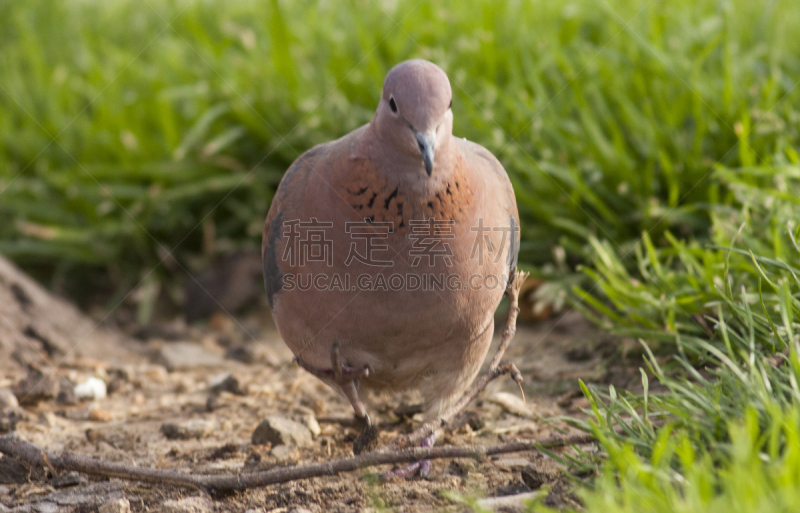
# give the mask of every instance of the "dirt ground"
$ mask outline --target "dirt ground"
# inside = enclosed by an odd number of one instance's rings
[[[189,327],[179,322],[163,326],[126,343],[131,347],[104,348],[117,356],[100,360],[76,350],[76,357],[57,366],[62,396],[24,405],[15,433],[43,448],[116,461],[196,473],[234,473],[349,456],[357,430],[336,420],[353,416],[346,401],[292,362],[292,357],[267,315],[252,315],[236,319],[217,315],[204,325]],[[553,484],[547,502],[558,506],[572,500],[560,482],[556,462],[538,453],[522,453],[495,457],[482,462],[470,460],[435,460],[430,478],[380,483],[369,476],[388,467],[288,483],[213,498],[202,491],[124,481],[90,478],[76,474],[47,475],[0,484],[0,511],[97,511],[102,505],[125,497],[132,511],[380,511],[464,511],[465,506],[454,501],[448,490],[466,497],[498,497],[527,493],[539,485],[521,477],[526,468]],[[635,365],[610,364],[620,352],[616,343],[573,311],[535,324],[521,324],[507,356],[523,372],[526,403],[520,409],[518,386],[509,379],[496,380],[468,409],[467,422],[454,431],[440,436],[436,444],[483,444],[551,436],[568,427],[560,415],[580,416],[585,403],[576,382],[627,384],[639,374]],[[367,396],[368,407],[381,425],[380,443],[385,443],[419,425],[420,416],[403,417],[397,410],[420,401],[411,394]],[[314,437],[307,447],[250,443],[256,425],[271,415],[291,419],[308,427]],[[106,382],[109,396],[94,401],[64,397],[63,391],[94,376]],[[14,362],[0,362],[0,389],[12,389],[25,374]]]

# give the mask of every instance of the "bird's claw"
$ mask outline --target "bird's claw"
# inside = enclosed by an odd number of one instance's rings
[[[412,478],[416,476],[423,478],[428,477],[432,468],[432,463],[430,459],[424,459],[412,463],[404,467],[383,473],[382,476],[383,481],[401,478]],[[436,434],[432,433],[422,440],[419,447],[428,448],[434,447]]]

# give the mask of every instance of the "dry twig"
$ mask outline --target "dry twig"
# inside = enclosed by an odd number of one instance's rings
[[[43,450],[31,443],[20,439],[13,435],[0,436],[0,451],[7,457],[12,457],[37,467],[48,467],[56,470],[75,471],[95,476],[106,477],[218,491],[238,491],[291,481],[342,473],[378,465],[407,463],[424,459],[463,458],[475,458],[479,459],[498,454],[529,451],[590,443],[596,440],[590,435],[580,435],[569,437],[553,437],[537,441],[519,441],[487,446],[450,446],[427,448],[422,447],[372,451],[358,456],[325,462],[278,468],[252,473],[213,475],[204,474],[193,475],[170,470],[143,467],[78,456],[66,453],[61,455]]]

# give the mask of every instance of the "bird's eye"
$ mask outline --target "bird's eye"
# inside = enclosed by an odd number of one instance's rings
[[[448,106],[448,109],[451,109],[452,107],[452,97]]]
[[[390,96],[389,105],[393,113],[397,113],[398,111],[397,106],[393,97],[394,96]]]

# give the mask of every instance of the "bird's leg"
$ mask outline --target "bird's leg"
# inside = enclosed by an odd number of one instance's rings
[[[339,355],[339,346],[338,342],[334,342],[331,351],[331,359],[334,381],[342,391],[349,401],[353,408],[357,418],[364,422],[367,426],[371,425],[371,420],[358,394],[358,383],[361,378],[365,378],[369,376],[370,370],[369,366],[365,366],[361,369],[356,370],[345,366],[341,363]]]
[[[381,477],[385,480],[400,478],[409,478],[418,475],[421,477],[427,477],[430,473],[432,466],[431,459],[424,459],[410,464],[405,467],[384,473]],[[426,448],[430,448],[434,446],[436,435],[435,431],[424,438],[423,438],[419,445],[421,447]]]
[[[344,394],[347,398],[354,410],[356,417],[368,425],[370,425],[371,421],[364,405],[358,395],[358,386],[359,380],[368,377],[370,373],[370,368],[367,364],[362,368],[356,369],[342,364],[339,355],[339,347],[338,342],[334,342],[331,351],[331,369],[322,369],[309,365],[299,357],[294,358],[300,367],[321,379],[325,381],[333,381]]]
[[[319,369],[311,366],[296,357],[297,363],[305,370],[326,381],[332,380],[344,394],[353,408],[356,418],[363,426],[362,431],[354,443],[354,452],[358,454],[373,446],[377,438],[377,430],[374,426],[366,409],[358,394],[358,388],[359,380],[368,377],[370,373],[369,364],[359,369],[355,369],[342,364],[339,354],[339,343],[334,341],[331,351],[331,369]]]
[[[445,426],[473,400],[484,388],[489,382],[504,374],[509,374],[521,387],[522,375],[513,363],[501,361],[508,346],[516,333],[516,325],[519,308],[518,304],[520,287],[528,277],[528,273],[518,270],[514,275],[514,279],[510,283],[506,292],[510,300],[510,307],[505,329],[503,331],[501,341],[487,369],[478,376],[467,391],[445,411],[439,415],[437,419],[428,421],[409,435],[397,438],[394,443],[413,444],[423,439],[440,427]]]

